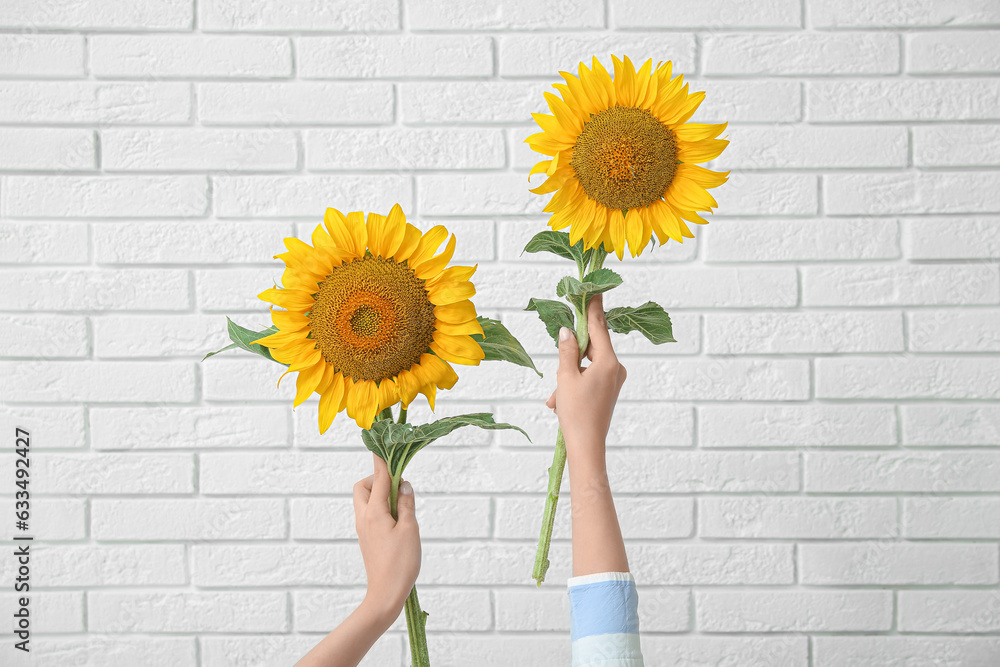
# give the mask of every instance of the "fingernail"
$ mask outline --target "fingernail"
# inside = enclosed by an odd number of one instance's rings
[[[567,327],[564,326],[560,328],[559,335],[559,341],[562,342],[566,341],[570,339],[572,335],[572,331]]]
[[[402,495],[413,495],[413,490],[411,484],[407,481],[402,481],[400,485],[399,490]]]

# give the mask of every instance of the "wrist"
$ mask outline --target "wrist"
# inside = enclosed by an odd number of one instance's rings
[[[385,632],[393,623],[397,619],[403,608],[405,600],[397,605],[394,601],[387,603],[384,599],[378,600],[371,598],[367,595],[356,609],[356,613],[360,616],[368,623],[378,628],[380,632]]]

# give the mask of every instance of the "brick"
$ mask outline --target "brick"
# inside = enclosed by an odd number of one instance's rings
[[[899,40],[894,34],[869,32],[857,33],[820,33],[816,32],[785,33],[765,33],[708,35],[702,43],[705,75],[838,75],[861,74],[893,74],[899,71]]]
[[[41,82],[35,81],[8,81],[0,83],[0,122],[42,124],[50,123],[73,124],[113,123],[118,124],[175,124],[189,121],[191,112],[191,93],[189,84],[180,82],[109,82],[75,81]]]
[[[923,218],[904,221],[904,247],[906,256],[915,259],[986,259],[1000,257],[1000,217],[987,217],[963,216],[959,218]],[[947,234],[941,234],[942,228],[947,229]]]
[[[35,358],[40,357],[88,357],[88,337],[85,318],[78,316],[44,315],[11,315],[4,316],[6,346],[5,357]]]
[[[149,586],[164,586],[186,584],[184,545],[73,545],[59,544],[45,546],[36,553],[38,571],[45,572],[45,586],[52,587]]]
[[[309,130],[305,138],[306,166],[311,170],[363,170],[488,169],[503,168],[505,164],[505,146],[502,131],[493,129],[469,129],[459,128],[437,129],[398,128],[370,129],[359,128],[347,130]]]
[[[937,213],[987,213],[1000,211],[1000,173],[962,171],[958,172],[913,172],[902,174],[875,174],[871,175],[841,174],[824,176],[825,203],[827,211],[832,214],[866,214],[879,215]]]
[[[435,656],[442,654],[448,656],[447,665],[475,665],[479,667],[503,667],[507,665],[529,665],[541,658],[548,664],[570,664],[571,657],[570,640],[564,633],[554,634],[519,633],[463,635],[455,633],[449,633],[441,637],[434,646]]]
[[[201,653],[203,662],[218,667],[239,667],[249,664],[259,667],[281,667],[287,664],[290,656],[303,656],[318,644],[326,633],[310,635],[281,635],[273,634],[257,636],[214,637],[210,636],[201,638]],[[381,665],[394,665],[401,662],[404,653],[409,657],[409,650],[404,645],[406,635],[385,634],[378,638],[363,660],[359,663],[359,667],[377,667]]]
[[[170,407],[90,408],[89,417],[93,448],[105,450],[160,449],[272,448],[285,446],[288,441],[287,408],[280,406],[232,406],[214,405],[193,407]]]
[[[664,451],[635,449],[623,451],[609,451],[606,456],[611,486],[616,489],[641,489],[647,493],[737,492],[764,491],[775,493],[798,490],[799,459],[795,452],[736,452]],[[551,461],[551,456],[547,456],[546,467]],[[542,490],[542,486],[530,490]]]
[[[260,329],[266,328],[269,317],[267,313],[268,304],[256,296],[265,289],[279,283],[285,265],[279,263],[275,263],[268,267],[247,269],[237,267],[222,269],[203,269],[195,271],[195,281],[196,301],[200,310],[204,312],[221,311],[231,316],[238,325],[250,327],[260,323]],[[255,311],[251,313],[233,314],[233,310]],[[225,334],[224,318],[218,331]],[[225,337],[212,338],[225,343]],[[228,357],[236,356],[235,352],[224,354]]]
[[[791,354],[814,353],[887,352],[902,352],[904,348],[902,318],[899,312],[814,311],[810,312],[769,313],[707,314],[705,322],[705,347],[708,354]]]
[[[916,358],[896,356],[867,358],[853,357],[817,359],[815,364],[816,382],[816,396],[822,398],[931,398],[996,399],[1000,394],[1000,358],[958,358],[937,356]]]
[[[497,3],[484,0],[471,0],[459,6],[445,6],[431,0],[411,0],[407,7],[408,28],[415,30],[524,30],[586,28],[605,28],[603,5],[596,0],[501,0]]]
[[[301,37],[297,40],[297,67],[299,76],[306,79],[383,78],[411,78],[487,77],[493,75],[493,50],[492,39],[486,36],[462,35],[393,35],[385,35]]]
[[[140,592],[96,591],[88,595],[88,629],[93,632],[122,633],[151,632],[268,632],[287,631],[287,595],[283,592],[239,592],[217,591],[179,592]]]
[[[419,594],[421,608],[433,616],[433,627],[435,631],[458,632],[484,631],[492,629],[492,612],[489,590],[448,590],[421,587]],[[364,589],[343,589],[331,591],[294,591],[293,596],[293,615],[297,630],[308,632],[327,632],[345,619],[364,599],[365,593]],[[406,631],[405,614],[401,613],[387,632]],[[421,524],[421,537],[425,538]]]
[[[914,78],[884,79],[845,81],[819,81],[806,83],[807,114],[811,121],[873,121],[999,119],[1000,114],[994,102],[1000,92],[1000,80],[982,79],[924,79]],[[928,104],[928,100],[934,100],[934,104]]]
[[[310,494],[349,493],[356,482],[371,474],[373,456],[357,443],[348,450],[334,452],[204,453],[200,455],[200,490],[205,495],[232,494],[256,495],[293,492],[300,495]],[[457,456],[452,452],[429,449],[411,461],[407,468],[407,476],[418,493],[536,492],[545,488],[546,470],[552,455],[542,453],[485,451],[470,460]]]
[[[916,451],[869,453],[839,452],[806,452],[805,457],[805,491],[810,492],[864,493],[993,492],[1000,490],[997,472],[1000,467],[1000,452],[965,450],[953,452],[922,452]]]
[[[670,661],[662,663],[671,667],[682,667],[686,665],[725,665],[727,661],[739,661],[734,663],[772,667],[808,667],[808,639],[804,636],[717,636],[694,634],[692,635],[668,636],[644,635],[641,640],[643,653],[648,656],[665,656]]]
[[[911,72],[928,73],[987,73],[1000,71],[1000,31],[974,31],[964,30],[951,32],[925,32],[908,35],[906,70]]]
[[[996,304],[1000,298],[1000,272],[988,264],[919,264],[848,265],[803,266],[803,304],[807,306],[879,306],[977,304]]]
[[[475,81],[456,83],[423,82],[400,84],[400,104],[402,121],[408,125],[450,125],[506,123],[525,123],[531,121],[531,113],[547,111],[543,92],[553,92],[550,87],[542,83],[515,81]]]
[[[906,498],[903,502],[903,530],[906,538],[956,539],[971,538],[995,539],[1000,536],[1000,499],[987,497],[930,497],[926,498]]]
[[[189,308],[187,272],[181,270],[149,269],[102,270],[80,269],[38,269],[28,270],[7,269],[0,271],[0,282],[10,287],[1,303],[5,310],[183,310]]]
[[[640,497],[632,497],[618,492],[614,500],[623,536],[626,541],[634,539],[673,539],[690,537],[693,533],[693,520],[694,502],[692,498],[644,495]],[[495,537],[499,539],[537,539],[545,503],[545,496],[526,498],[500,498],[496,500],[495,523]],[[552,537],[557,540],[566,540],[571,538],[571,493],[564,491],[560,496],[561,503],[557,506],[567,510],[557,512]],[[626,487],[616,484],[620,490]]]
[[[6,433],[12,433],[17,427],[27,430],[30,435],[30,444],[33,449],[78,449],[86,446],[86,437],[84,423],[84,410],[82,406],[62,407],[31,407],[20,405],[9,408],[0,406],[0,428]],[[17,398],[15,394],[7,396],[13,401]]]
[[[84,75],[84,61],[85,43],[82,35],[59,34],[39,34],[0,34],[0,73],[4,76],[27,77],[68,77]]]
[[[690,586],[790,584],[794,579],[792,545],[786,544],[692,544],[662,545],[640,544],[629,547],[630,566],[637,581],[652,584]]]
[[[280,170],[293,170],[297,168],[298,152],[294,133],[286,130],[176,128],[178,129],[107,129],[102,132],[102,166],[107,171],[173,171],[218,170],[225,172]]]
[[[105,314],[91,319],[94,335],[94,353],[96,358],[114,358],[176,356],[190,356],[201,362],[206,354],[220,349],[229,344],[226,319],[220,315],[126,315]],[[252,322],[243,316],[238,318],[241,325],[256,330],[261,330],[270,326],[270,318],[264,315]],[[228,356],[240,356],[248,353],[240,349],[222,353]]]
[[[728,122],[769,123],[796,122],[802,120],[802,86],[798,81],[770,80],[765,81],[704,79],[687,79],[690,86],[689,92],[704,91],[707,97],[689,122],[714,123]],[[725,152],[720,159],[724,160]]]
[[[891,629],[893,618],[893,596],[891,591],[700,591],[695,593],[698,629],[704,632],[728,632],[887,631]]]
[[[30,507],[31,516],[30,521],[31,535],[39,540],[51,541],[78,541],[87,539],[87,521],[86,498],[54,498],[48,497],[32,503]],[[13,516],[16,508],[14,495],[10,494],[9,498],[5,497],[0,502],[0,506],[8,516]],[[15,476],[11,467],[10,476]],[[20,490],[14,488],[12,483],[12,491]],[[38,446],[32,441],[32,447]]]
[[[698,406],[699,447],[804,447],[827,446],[894,446],[896,442],[896,418],[892,406],[855,404],[851,405],[812,404],[808,405],[706,405]]]
[[[897,537],[897,500],[889,498],[742,497],[718,498],[704,497],[699,500],[699,520],[698,535],[703,538],[782,539],[844,539]]]
[[[400,28],[398,5],[390,0],[381,0],[360,4],[344,0],[327,1],[321,0],[295,0],[278,4],[264,0],[256,0],[235,2],[231,0],[203,0],[199,5],[199,27],[209,30],[258,31],[391,31]]]
[[[813,638],[813,657],[815,667],[837,667],[850,664],[854,667],[901,667],[908,662],[924,662],[928,664],[946,664],[950,663],[964,667],[990,667],[1000,650],[1000,638],[981,638],[952,636],[930,637],[905,636],[883,636],[855,637],[819,636]]]
[[[172,667],[195,664],[197,658],[196,639],[192,637],[138,637],[97,635],[87,634],[47,637],[32,648],[30,662],[12,662],[10,667],[57,667],[99,664],[103,667],[132,667],[137,663],[147,667]],[[21,658],[12,656],[10,660],[21,660]]]
[[[346,174],[342,175],[243,176],[221,176],[213,178],[214,195],[216,199],[216,214],[220,217],[307,217],[319,224],[328,206],[346,213],[357,210],[387,213],[397,202],[407,214],[413,211],[411,181],[408,177],[393,175],[380,175],[358,176]]]
[[[393,90],[391,84],[379,82],[337,83],[296,81],[285,83],[258,82],[216,83],[203,83],[198,85],[198,114],[203,123],[221,125],[264,125],[271,128],[308,124],[344,125],[349,124],[385,124],[393,121]]]
[[[31,617],[30,628],[32,632],[45,633],[85,633],[83,619],[83,592],[59,591],[33,592],[29,599]],[[22,594],[12,592],[0,595],[0,600],[6,609],[15,610]],[[31,646],[31,654],[41,650],[36,646]],[[46,643],[52,638],[47,637],[41,643]],[[14,648],[8,648],[9,652]]]
[[[820,585],[926,585],[955,584],[961,585],[992,584],[997,583],[998,557],[996,544],[964,544],[914,543],[882,541],[863,543],[812,543],[799,545],[800,579],[803,584]]]
[[[258,77],[289,77],[292,72],[291,44],[287,38],[275,36],[229,35],[145,35],[95,35],[90,40],[90,70],[98,77],[151,77],[162,78],[207,77],[243,78]]]
[[[620,396],[628,400],[640,399],[684,400],[806,400],[809,396],[809,369],[806,361],[797,359],[771,359],[749,360],[731,358],[673,359],[667,361],[653,361],[632,370]]]
[[[961,3],[941,4],[932,0],[894,1],[874,4],[859,0],[845,0],[834,5],[821,2],[810,2],[810,25],[817,27],[894,27],[917,26],[945,26],[1000,22],[1000,10],[989,0],[967,0]]]
[[[50,494],[78,494],[95,495],[118,494],[184,493],[192,491],[193,463],[190,454],[134,454],[96,453],[84,454],[52,452],[37,456],[33,462],[38,471],[37,476],[33,481],[36,492]]]
[[[287,536],[288,530],[284,510],[285,502],[280,499],[172,499],[158,498],[154,500],[128,499],[92,499],[91,524],[94,538],[101,541],[222,540],[280,539]]]
[[[274,254],[284,251],[283,239],[291,235],[291,225],[281,222],[179,222],[167,224],[156,222],[103,223],[95,226],[92,233],[95,259],[98,263],[117,264],[202,264],[254,263],[271,262]]]
[[[646,0],[621,0],[615,7],[613,25],[617,27],[642,28],[656,27],[674,29],[685,27],[699,28],[704,27],[717,28],[740,27],[801,27],[801,4],[787,0],[758,0],[736,7],[719,0],[672,8],[669,12],[663,11],[662,5]]]
[[[946,167],[951,166],[1000,166],[1000,125],[936,125],[912,127],[913,137],[913,162],[918,166]],[[953,220],[952,224],[960,224],[967,221]],[[941,242],[947,244],[949,238],[940,238]]]
[[[725,134],[731,142],[719,159],[727,169],[816,169],[858,167],[907,167],[908,141],[906,127],[829,126],[775,125],[738,125],[729,127]]]
[[[417,175],[418,205],[422,215],[511,215],[540,214],[545,204],[541,198],[529,192],[527,180],[523,174],[505,172],[501,173],[458,175]]]
[[[1000,309],[975,309],[968,312],[947,309],[941,310],[926,310],[922,309],[908,314],[909,348],[914,351],[923,352],[981,352],[1000,351]]]
[[[419,481],[415,483],[416,505],[416,513],[422,539],[465,539],[488,538],[490,531],[490,499],[483,497],[424,497]],[[290,501],[291,537],[298,540],[307,540],[356,539],[353,498],[295,498]],[[339,490],[345,493],[351,492],[351,486]],[[403,479],[410,479],[410,475],[405,473]]]
[[[66,223],[32,221],[27,223],[0,222],[0,262],[15,264],[86,264],[89,260],[87,223],[73,222]]]
[[[84,129],[32,128],[0,128],[0,170],[64,171],[91,170],[96,169],[95,136],[93,131]]]
[[[315,545],[295,544],[196,544],[192,546],[192,582],[199,587],[238,586],[242,588],[281,586],[355,585],[365,581],[363,562],[357,543],[345,543]],[[429,560],[425,544],[424,565]],[[239,568],[233,567],[233,563],[242,563]]]
[[[19,27],[38,29],[68,28],[73,30],[90,29],[125,29],[130,28],[146,30],[191,29],[193,13],[192,0],[154,0],[121,7],[107,4],[98,0],[83,0],[79,2],[33,2],[29,0],[15,0],[5,4],[0,11],[0,25],[12,28]]]
[[[0,361],[0,382],[4,395],[15,396],[22,401],[56,402],[68,401],[109,402],[174,402],[191,401],[194,397],[194,368],[190,363],[165,361],[153,362],[50,361],[42,365],[25,362]]]
[[[809,174],[773,174],[746,172],[733,172],[726,183],[710,192],[719,204],[716,212],[729,216],[750,216],[761,215],[771,217],[775,216],[814,215],[818,209],[818,188],[817,177]],[[703,217],[711,222],[713,215],[706,213]],[[698,231],[696,226],[692,231],[697,235]]]
[[[570,610],[569,597],[565,590],[533,590],[511,589],[496,591],[497,629],[502,632],[520,632],[543,631],[566,633],[570,631]],[[688,592],[683,590],[647,587],[640,585],[638,589],[638,612],[643,633],[660,632],[683,632],[690,629],[690,602]]]
[[[1000,440],[1000,407],[993,405],[944,405],[900,405],[903,441],[907,446],[996,445]]]
[[[499,37],[499,75],[506,77],[543,77],[547,79],[560,80],[558,72],[565,71],[578,76],[578,64],[582,62],[589,68],[595,55],[609,71],[613,73],[613,63],[609,55],[628,56],[638,70],[647,59],[652,59],[654,67],[659,62],[668,60],[673,63],[673,76],[696,70],[694,36],[689,34],[674,34],[659,32],[643,33],[630,31],[626,34],[616,33],[511,34]]]
[[[142,217],[198,217],[205,214],[209,207],[208,181],[205,176],[9,176],[4,180],[7,187],[6,215],[10,217],[39,218],[62,216],[80,218],[105,217],[129,218]]]
[[[692,407],[685,405],[678,405],[662,402],[646,402],[634,403],[620,402],[615,407],[614,416],[606,438],[607,447],[691,447],[693,443],[694,420]],[[497,431],[498,443],[504,446],[538,448],[548,451],[553,445],[558,424],[557,416],[543,404],[529,405],[518,403],[508,403],[498,406],[495,415],[497,420],[515,424],[525,430],[531,438],[531,443],[514,431]],[[554,388],[555,378],[550,376],[547,386]],[[657,419],[648,419],[654,414]]]

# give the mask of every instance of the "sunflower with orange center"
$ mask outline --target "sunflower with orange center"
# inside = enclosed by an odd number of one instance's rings
[[[660,245],[670,238],[682,243],[684,237],[694,238],[685,221],[706,225],[699,212],[709,212],[719,205],[707,190],[727,182],[729,172],[715,172],[695,164],[717,158],[730,142],[717,138],[728,124],[687,123],[704,98],[704,92],[689,93],[682,75],[671,79],[672,62],[660,63],[653,71],[651,58],[637,72],[627,56],[622,61],[613,55],[614,78],[594,56],[591,70],[580,62],[577,76],[561,71],[566,84],[553,84],[562,97],[545,92],[551,114],[531,114],[543,131],[525,139],[534,151],[553,157],[535,164],[528,176],[543,172],[548,178],[531,192],[540,194],[555,193],[544,210],[552,214],[548,224],[556,231],[569,227],[571,245],[583,239],[585,249],[602,247],[622,259],[626,246],[633,257],[642,252],[655,233]]]
[[[270,309],[277,332],[255,341],[267,347],[275,360],[289,365],[286,373],[298,371],[295,407],[315,392],[319,394],[319,430],[325,433],[337,413],[346,410],[362,429],[370,429],[377,413],[399,402],[404,409],[420,394],[424,394],[433,410],[437,388],[450,389],[458,379],[450,363],[477,365],[486,355],[471,335],[484,333],[471,300],[476,291],[469,279],[477,267],[447,266],[456,248],[453,234],[441,254],[435,254],[449,232],[439,224],[425,233],[407,222],[398,203],[386,216],[373,213],[351,212],[346,215],[330,207],[312,235],[312,246],[294,237],[284,239],[287,252],[274,256],[284,261],[283,286],[264,290],[258,297],[285,310]]]

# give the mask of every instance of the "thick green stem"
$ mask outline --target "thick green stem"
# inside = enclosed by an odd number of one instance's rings
[[[430,667],[425,629],[427,613],[420,608],[415,584],[411,590],[404,605],[411,656],[411,667]],[[393,519],[397,519],[398,489],[402,471],[392,475],[390,490],[390,509]]]
[[[553,462],[549,470],[549,481],[545,507],[540,535],[532,575],[538,586],[541,586],[550,563],[548,556],[556,510],[566,459],[566,452],[563,434],[561,428],[557,432],[556,446]]]

